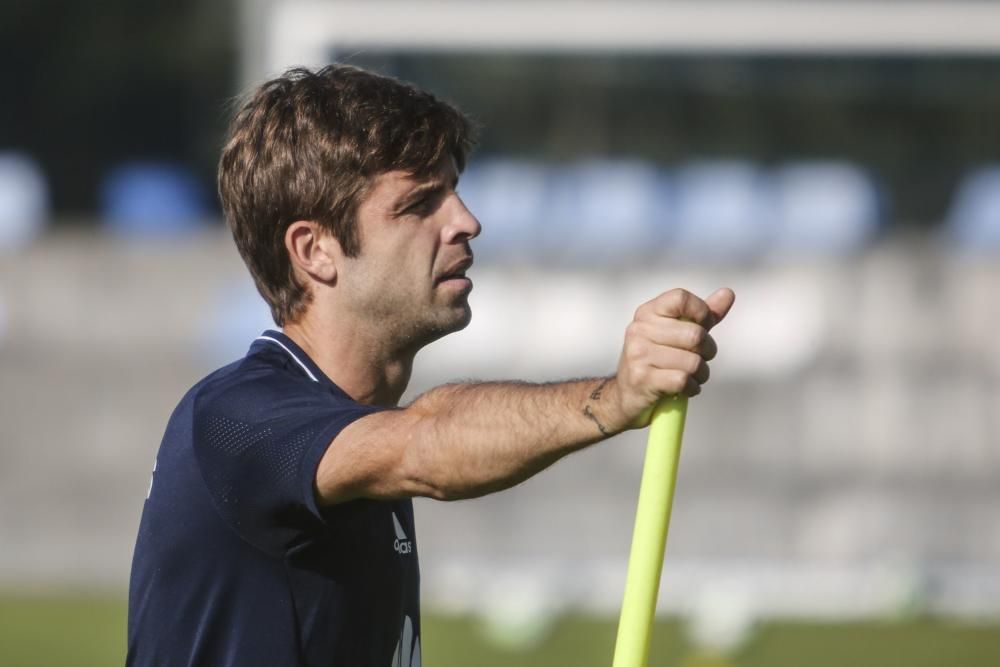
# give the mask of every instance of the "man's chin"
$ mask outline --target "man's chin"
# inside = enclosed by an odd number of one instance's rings
[[[440,318],[434,325],[429,328],[427,339],[425,344],[432,342],[453,333],[463,330],[470,324],[472,316],[472,312],[470,307],[466,301],[464,304],[452,306],[449,310],[448,315]]]
[[[463,330],[470,324],[472,316],[471,308],[467,302],[463,303],[464,304],[453,306],[451,315],[446,322],[442,322],[442,335],[445,335]]]
[[[442,318],[439,324],[440,337],[460,331],[469,325],[472,320],[472,308],[469,307],[469,302],[464,299],[462,304],[456,304],[449,309],[448,316]]]
[[[463,299],[463,303],[459,306],[459,317],[457,322],[455,331],[461,330],[467,327],[471,323],[472,315],[472,311],[467,299]]]

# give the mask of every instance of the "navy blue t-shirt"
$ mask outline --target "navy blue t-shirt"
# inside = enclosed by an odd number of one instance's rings
[[[269,331],[253,342],[246,357],[209,375],[186,394],[170,418],[157,458],[134,552],[129,594],[128,665],[284,666],[409,667],[420,666],[419,575],[411,501],[356,500],[321,509],[314,500],[314,482],[317,465],[331,441],[348,423],[383,408],[358,404],[327,378],[299,347],[282,333]]]

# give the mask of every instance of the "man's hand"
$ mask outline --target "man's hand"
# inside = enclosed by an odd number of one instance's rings
[[[682,289],[671,290],[640,306],[626,331],[625,340],[616,375],[594,391],[584,413],[604,432],[610,433],[630,428],[640,428],[648,425],[653,408],[662,398],[680,394],[695,397],[709,378],[708,362],[717,354],[717,346],[709,331],[725,317],[736,299],[734,294],[729,288],[721,288],[704,300]]]

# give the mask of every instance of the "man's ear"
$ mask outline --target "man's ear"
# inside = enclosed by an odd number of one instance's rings
[[[337,279],[337,259],[341,253],[338,242],[314,221],[300,220],[290,224],[286,231],[284,239],[287,252],[294,268],[306,274],[317,281],[330,284]]]

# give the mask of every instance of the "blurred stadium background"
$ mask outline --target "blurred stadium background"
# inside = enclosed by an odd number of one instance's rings
[[[124,656],[124,600],[134,536],[162,427],[179,396],[205,372],[242,354],[251,338],[271,323],[220,221],[213,185],[214,164],[234,94],[288,66],[347,61],[416,82],[463,107],[483,124],[481,145],[458,188],[485,227],[477,243],[473,325],[420,356],[411,394],[445,380],[469,378],[551,379],[612,371],[624,326],[638,303],[669,287],[734,287],[739,305],[717,336],[722,350],[709,391],[692,404],[660,600],[663,621],[652,651],[657,665],[1000,665],[1000,2],[546,1],[433,2],[261,0],[84,3],[0,1],[0,68],[6,89],[0,107],[0,665],[112,665]],[[496,497],[454,504],[417,503],[425,610],[426,662],[432,665],[609,665],[645,442],[642,433],[618,437]]]

